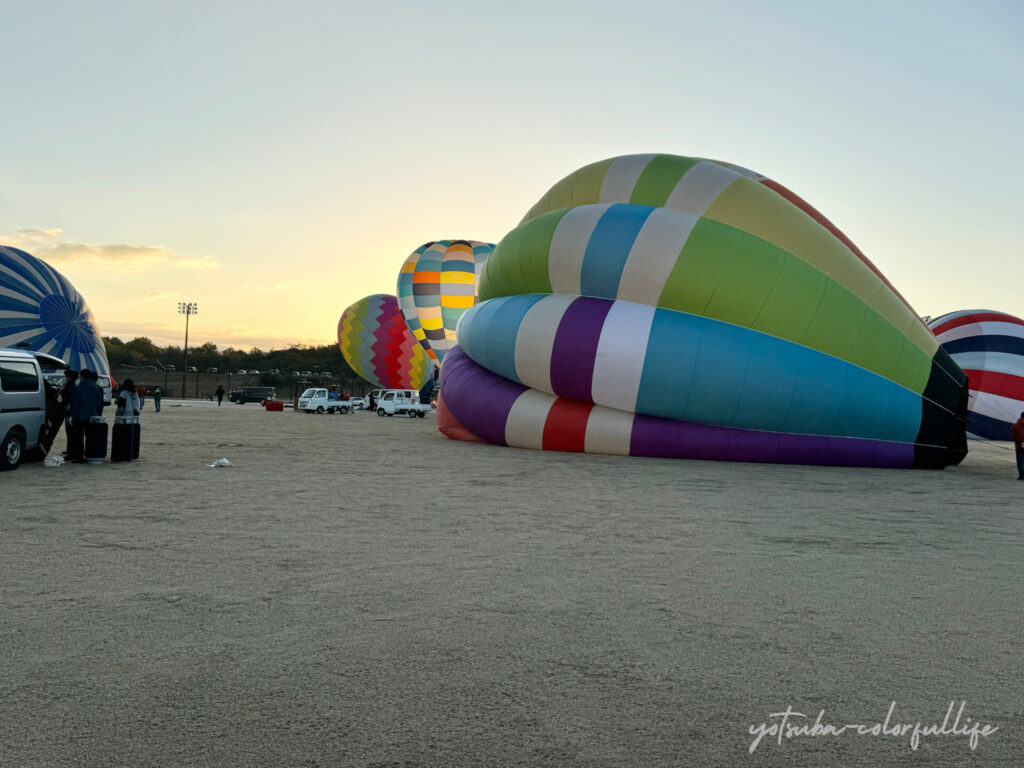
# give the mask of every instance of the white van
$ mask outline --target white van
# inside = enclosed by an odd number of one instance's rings
[[[45,422],[46,398],[40,365],[32,354],[15,349],[0,349],[0,451],[0,471],[9,471],[18,467],[26,452],[37,447]]]
[[[307,388],[298,398],[298,409],[310,413],[348,413],[352,410],[348,401],[331,399],[326,388]]]
[[[392,416],[397,413],[407,415],[411,418],[417,417],[424,418],[426,413],[431,410],[431,405],[420,403],[418,392],[413,390],[385,390],[377,402],[376,413],[380,416]]]

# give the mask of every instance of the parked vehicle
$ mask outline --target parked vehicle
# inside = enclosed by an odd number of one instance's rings
[[[309,377],[312,375],[310,371],[302,371],[301,374],[302,377]]]
[[[269,399],[275,399],[277,390],[273,387],[240,387],[231,391],[229,395],[229,400],[240,405],[246,403],[253,402],[262,403]]]
[[[418,417],[423,418],[431,409],[431,405],[420,403],[418,392],[413,390],[385,390],[378,400],[377,416],[392,416],[396,414],[406,414],[411,418]]]
[[[299,378],[301,374],[297,371],[293,371],[291,375],[295,378]]]
[[[248,373],[250,374],[248,375],[259,375],[260,371],[256,369],[249,369]]]
[[[205,370],[209,374],[217,374],[219,370],[217,367],[210,367]],[[189,371],[193,371],[197,370],[193,367],[189,367]]]
[[[242,369],[238,370],[236,375],[247,375],[248,373],[246,369]]]
[[[348,401],[331,399],[326,388],[307,388],[300,396],[298,402],[298,409],[310,413],[349,413],[352,409]]]
[[[0,436],[0,471],[15,470],[24,458],[26,451],[37,448],[45,422],[46,397],[40,364],[32,354],[18,350],[0,348]]]
[[[367,406],[366,401],[361,397],[352,397],[347,401],[353,410],[365,409]]]
[[[175,372],[177,368],[173,365],[167,365],[165,369],[169,372]]]
[[[326,377],[328,378],[332,377],[332,373],[329,371],[321,371],[320,374],[322,377]]]
[[[105,375],[98,375],[97,383],[103,392],[104,400],[104,405],[108,406],[112,404],[112,394],[113,390],[116,386],[116,382],[111,376]]]
[[[187,370],[187,372],[192,373],[198,373],[198,371],[197,367],[193,366],[189,366]],[[216,372],[216,369],[213,369],[213,372]]]

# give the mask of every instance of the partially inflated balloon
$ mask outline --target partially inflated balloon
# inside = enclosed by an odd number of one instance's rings
[[[929,326],[944,349],[969,377],[970,395],[967,418],[967,428],[970,435],[993,440],[1009,440],[1010,428],[1024,410],[1024,320],[1009,314],[988,310],[965,310],[944,315],[931,321]]]
[[[476,302],[478,278],[486,260],[494,248],[494,244],[468,240],[441,240],[427,243],[419,247],[405,260],[398,279],[398,298],[408,327],[433,360],[439,364],[448,350],[456,343],[456,325],[462,314]]]
[[[853,244],[817,211],[781,185],[745,169],[712,161],[666,155],[623,156],[585,167],[558,183],[497,246],[480,276],[480,303],[463,315],[458,332],[462,349],[450,353],[443,374],[446,406],[466,429],[489,442],[527,447],[635,455],[897,467],[941,467],[963,459],[966,378],[906,302]]]
[[[65,277],[44,262],[17,248],[0,246],[0,347],[20,347],[61,358],[74,370],[86,368],[105,374],[110,373],[104,345],[94,318],[83,298]]]
[[[413,337],[406,325],[395,296],[376,294],[364,298],[354,303],[343,312],[338,325],[338,343],[343,356],[356,373],[376,386],[383,388],[419,389],[432,377],[433,365],[426,353]]]

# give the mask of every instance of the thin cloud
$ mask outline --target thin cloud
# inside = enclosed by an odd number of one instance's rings
[[[181,254],[166,246],[140,246],[128,243],[102,244],[85,243],[64,239],[62,228],[32,228],[18,230],[12,235],[0,235],[0,243],[23,249],[51,265],[91,263],[122,269],[148,267],[158,265],[202,269],[216,268],[220,265],[212,257],[198,257]]]
[[[319,282],[310,278],[304,278],[300,279],[279,281],[275,283],[255,283],[251,282],[241,285],[240,290],[250,293],[270,293],[275,294],[303,288],[307,288]]]

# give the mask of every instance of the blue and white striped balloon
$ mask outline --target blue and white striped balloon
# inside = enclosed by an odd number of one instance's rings
[[[62,359],[74,370],[86,368],[109,375],[109,365],[102,340],[94,318],[83,298],[65,277],[44,262],[17,248],[0,245],[0,347],[17,347],[49,354]]]

